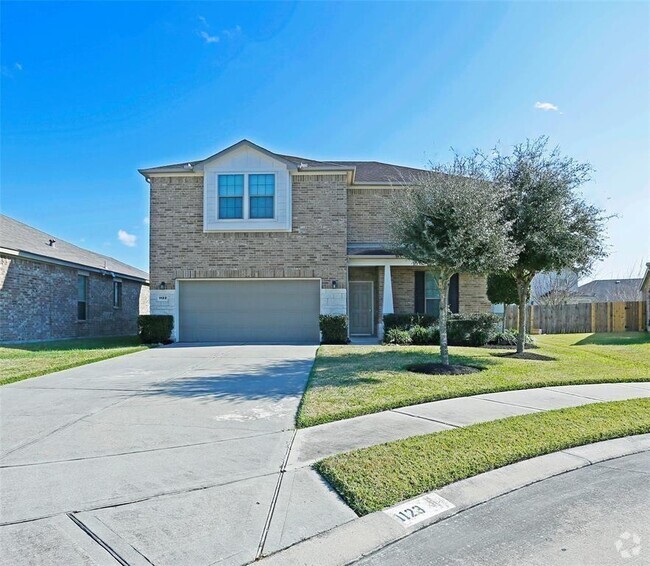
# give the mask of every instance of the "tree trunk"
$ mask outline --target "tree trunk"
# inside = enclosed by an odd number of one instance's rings
[[[440,340],[440,351],[441,363],[444,365],[449,365],[447,327],[448,297],[450,278],[441,276],[437,280],[440,294],[440,309],[439,318]]]
[[[523,353],[525,348],[525,343],[527,323],[527,304],[529,293],[529,282],[517,280],[517,285],[518,299],[519,303],[518,308],[519,315],[518,320],[517,353]]]

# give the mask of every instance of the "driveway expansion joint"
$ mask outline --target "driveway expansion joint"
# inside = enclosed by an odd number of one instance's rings
[[[129,563],[123,558],[109,545],[84,524],[81,520],[71,513],[66,513],[66,516],[78,527],[96,543],[109,553],[117,562],[123,566],[129,566]]]

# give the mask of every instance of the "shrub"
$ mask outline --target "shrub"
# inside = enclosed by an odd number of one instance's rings
[[[410,345],[412,342],[411,336],[407,330],[403,330],[398,328],[390,328],[384,335],[384,341],[386,344],[401,345]]]
[[[346,344],[348,341],[348,324],[346,315],[320,315],[320,328],[322,335],[322,343],[327,344]]]
[[[437,317],[431,315],[414,313],[412,314],[388,314],[383,316],[384,330],[385,333],[394,328],[406,330],[416,325],[427,327],[432,325],[437,321]]]
[[[454,314],[449,317],[448,324],[448,341],[450,345],[461,346],[483,346],[488,343],[496,333],[496,329],[500,319],[499,317],[491,313],[477,313],[473,314]]]
[[[513,329],[509,329],[497,333],[490,339],[489,344],[500,345],[510,345],[514,346],[517,342],[518,332]],[[525,345],[530,346],[534,344],[533,338],[529,334],[525,334]]]
[[[142,342],[147,344],[158,343],[164,343],[169,342],[173,326],[173,317],[170,315],[138,315],[138,332]]]
[[[434,326],[425,327],[418,325],[414,325],[409,331],[413,345],[428,345],[439,344],[439,329]]]

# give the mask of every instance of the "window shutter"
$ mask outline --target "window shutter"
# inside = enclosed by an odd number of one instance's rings
[[[449,307],[452,313],[459,313],[459,275],[455,273],[450,280],[449,295]]]
[[[425,271],[414,271],[415,280],[415,284],[414,307],[415,313],[425,313]]]

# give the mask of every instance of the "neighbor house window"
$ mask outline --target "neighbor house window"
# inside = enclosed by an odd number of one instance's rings
[[[120,308],[122,305],[122,281],[113,281],[113,306],[116,308]]]
[[[239,219],[243,218],[244,175],[218,175],[218,195],[219,219]]]
[[[77,318],[79,321],[83,321],[87,320],[88,302],[88,276],[79,274],[77,284],[78,290],[77,313]]]
[[[438,317],[440,312],[440,293],[436,282],[432,274],[428,270],[425,274],[425,313]]]
[[[250,174],[249,180],[250,218],[274,218],[275,174]]]

